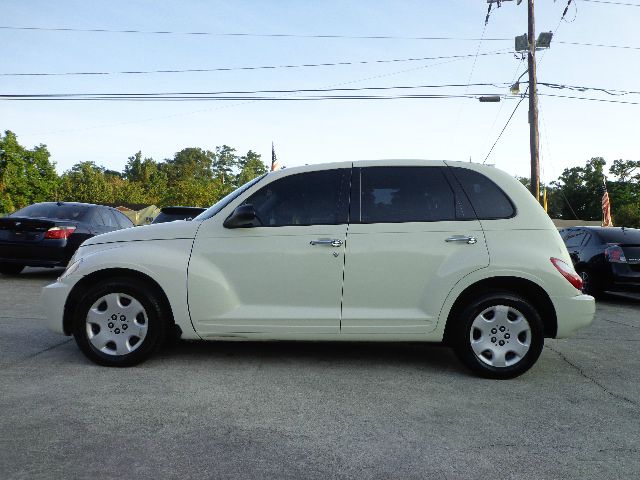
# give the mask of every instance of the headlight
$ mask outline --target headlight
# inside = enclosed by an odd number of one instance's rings
[[[77,271],[83,261],[82,257],[74,261],[74,257],[69,265],[58,279],[58,281],[60,281]]]

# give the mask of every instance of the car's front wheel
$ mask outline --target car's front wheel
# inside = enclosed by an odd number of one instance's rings
[[[9,263],[0,263],[0,274],[7,275],[17,275],[21,273],[25,267],[24,265]]]
[[[79,303],[75,313],[73,335],[80,349],[90,359],[99,365],[125,367],[137,364],[148,358],[165,340],[167,329],[167,322],[160,299],[154,290],[146,284],[126,278],[119,278],[100,282],[89,290]]]
[[[453,320],[457,322],[454,331],[453,346],[458,357],[466,366],[476,373],[486,378],[504,379],[516,377],[527,371],[537,360],[542,350],[544,342],[544,332],[541,318],[534,306],[527,300],[517,295],[506,292],[495,292],[484,295],[466,306],[459,317]]]

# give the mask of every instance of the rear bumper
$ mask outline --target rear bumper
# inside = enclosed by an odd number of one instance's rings
[[[64,310],[67,298],[71,290],[72,286],[61,282],[57,282],[43,288],[41,295],[41,303],[43,311],[46,317],[49,328],[57,333],[64,334],[68,334],[64,330],[63,320],[64,318]]]
[[[608,284],[604,286],[605,290],[626,291],[640,292],[640,264],[616,263],[612,263]]]
[[[588,295],[578,295],[571,297],[552,297],[551,299],[555,307],[557,319],[557,329],[556,338],[566,338],[578,330],[591,324],[594,318],[595,312],[595,302],[594,298]]]
[[[38,245],[21,244],[5,242],[0,242],[0,263],[7,263],[18,264],[37,267],[47,267],[66,266],[76,249],[76,248],[68,244],[66,240],[47,240],[45,245],[40,244]]]

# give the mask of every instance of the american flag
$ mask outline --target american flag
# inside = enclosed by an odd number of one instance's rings
[[[272,156],[271,171],[274,171],[278,169],[279,167],[279,165],[277,159],[273,142],[272,143]]]
[[[611,220],[610,201],[609,196],[605,185],[605,190],[602,199],[602,210],[603,216],[602,227],[613,227],[612,218]]]

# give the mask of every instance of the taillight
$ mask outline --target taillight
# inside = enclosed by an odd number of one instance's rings
[[[627,260],[622,249],[619,245],[614,244],[610,244],[605,250],[605,257],[609,262],[614,263],[627,263]]]
[[[59,227],[53,227],[47,230],[45,234],[45,239],[66,239],[75,231],[76,227],[72,226],[61,226]]]
[[[550,259],[552,263],[559,272],[578,290],[582,290],[583,284],[582,278],[575,272],[574,268],[562,260],[557,258],[552,257]]]

